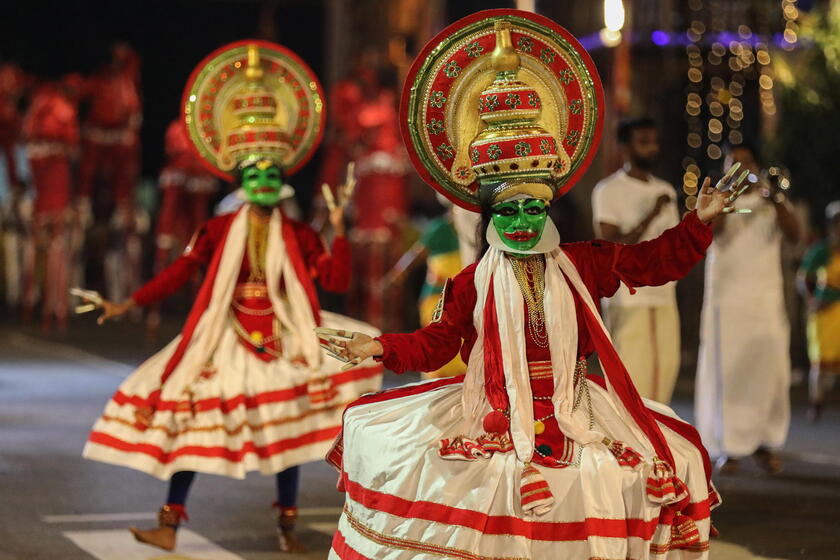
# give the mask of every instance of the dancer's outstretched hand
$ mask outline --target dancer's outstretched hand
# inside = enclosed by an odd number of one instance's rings
[[[360,363],[369,357],[382,355],[384,350],[380,342],[363,333],[319,327],[314,330],[318,336],[321,347],[325,349],[330,356],[348,364],[342,369],[348,369]]]
[[[80,298],[84,303],[75,307],[75,313],[81,314],[93,311],[97,309],[102,309],[103,313],[97,320],[98,325],[102,325],[108,320],[121,316],[136,306],[135,302],[130,298],[120,303],[115,303],[105,299],[97,291],[84,289],[77,287],[70,288],[70,294]]]
[[[731,206],[752,184],[746,180],[749,174],[749,170],[744,170],[738,177],[734,178],[741,164],[737,163],[729,169],[721,180],[712,188],[710,178],[705,179],[699,192],[696,208],[698,218],[705,223],[709,224],[720,215],[733,213],[742,214],[752,213],[750,209],[737,209]]]
[[[97,320],[98,325],[103,325],[106,321],[120,317],[135,307],[136,303],[131,299],[126,300],[120,303],[116,303],[103,299],[99,305],[102,308],[103,312]]]

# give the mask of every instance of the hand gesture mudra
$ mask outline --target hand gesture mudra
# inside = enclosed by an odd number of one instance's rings
[[[736,209],[732,205],[737,199],[753,185],[746,180],[750,172],[746,170],[736,177],[736,173],[740,167],[740,163],[735,163],[713,188],[708,176],[704,181],[698,195],[696,207],[698,218],[705,223],[709,224],[720,215],[733,213],[740,214],[752,213],[750,209]]]
[[[350,162],[347,167],[345,182],[337,188],[335,196],[327,183],[322,184],[322,191],[328,210],[330,223],[336,235],[344,236],[344,213],[351,199],[356,186],[355,173],[355,166],[354,162]]]
[[[76,306],[75,310],[76,314],[83,314],[101,308],[103,312],[97,320],[97,324],[101,325],[109,320],[120,317],[135,307],[134,301],[130,298],[120,303],[113,302],[102,297],[98,292],[91,290],[86,290],[76,287],[70,289],[70,294],[80,298],[84,304]]]
[[[363,333],[319,327],[314,329],[319,338],[320,345],[332,357],[346,363],[343,370],[352,368],[371,356],[380,356],[383,352],[383,348],[380,342]]]

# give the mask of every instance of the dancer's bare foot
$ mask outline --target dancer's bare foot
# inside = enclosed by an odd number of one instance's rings
[[[133,527],[129,528],[137,541],[146,544],[160,548],[167,551],[174,550],[176,543],[176,531],[173,527],[165,526],[144,530]]]
[[[146,544],[160,548],[167,551],[173,551],[176,545],[177,529],[183,519],[186,519],[186,513],[182,506],[166,504],[162,507],[158,514],[158,522],[159,526],[157,528],[144,530],[133,527],[128,528],[137,541]]]

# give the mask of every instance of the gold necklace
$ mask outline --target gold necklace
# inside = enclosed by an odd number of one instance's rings
[[[547,348],[549,344],[545,321],[544,303],[545,279],[545,263],[542,255],[535,255],[522,258],[508,257],[521,292],[528,308],[529,330],[534,341],[540,348]]]
[[[247,249],[250,269],[249,276],[249,282],[265,282],[265,262],[267,242],[267,237],[269,220],[251,213],[249,216],[249,227],[247,243]]]

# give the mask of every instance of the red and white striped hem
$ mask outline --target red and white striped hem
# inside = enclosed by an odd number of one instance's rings
[[[247,454],[252,454],[262,459],[266,459],[310,445],[333,440],[340,430],[340,426],[336,425],[327,428],[316,430],[289,438],[279,440],[267,445],[259,446],[252,442],[247,442],[237,450],[221,446],[208,446],[190,445],[167,450],[149,443],[135,442],[129,442],[104,433],[95,431],[90,434],[88,442],[129,454],[142,454],[150,457],[162,465],[168,464],[182,457],[187,456],[221,459],[233,463],[242,462]]]
[[[205,412],[210,410],[219,409],[225,414],[243,405],[249,409],[257,408],[262,405],[288,401],[308,396],[307,383],[296,386],[282,389],[262,392],[256,395],[246,395],[242,394],[228,399],[212,398],[199,400],[192,404],[196,412]],[[367,379],[381,375],[382,371],[382,366],[363,367],[331,376],[334,387]],[[137,395],[127,395],[120,391],[116,391],[111,401],[121,406],[130,405],[140,408],[148,405],[148,398]],[[159,400],[155,406],[156,410],[163,411],[176,411],[180,401],[171,401]]]

